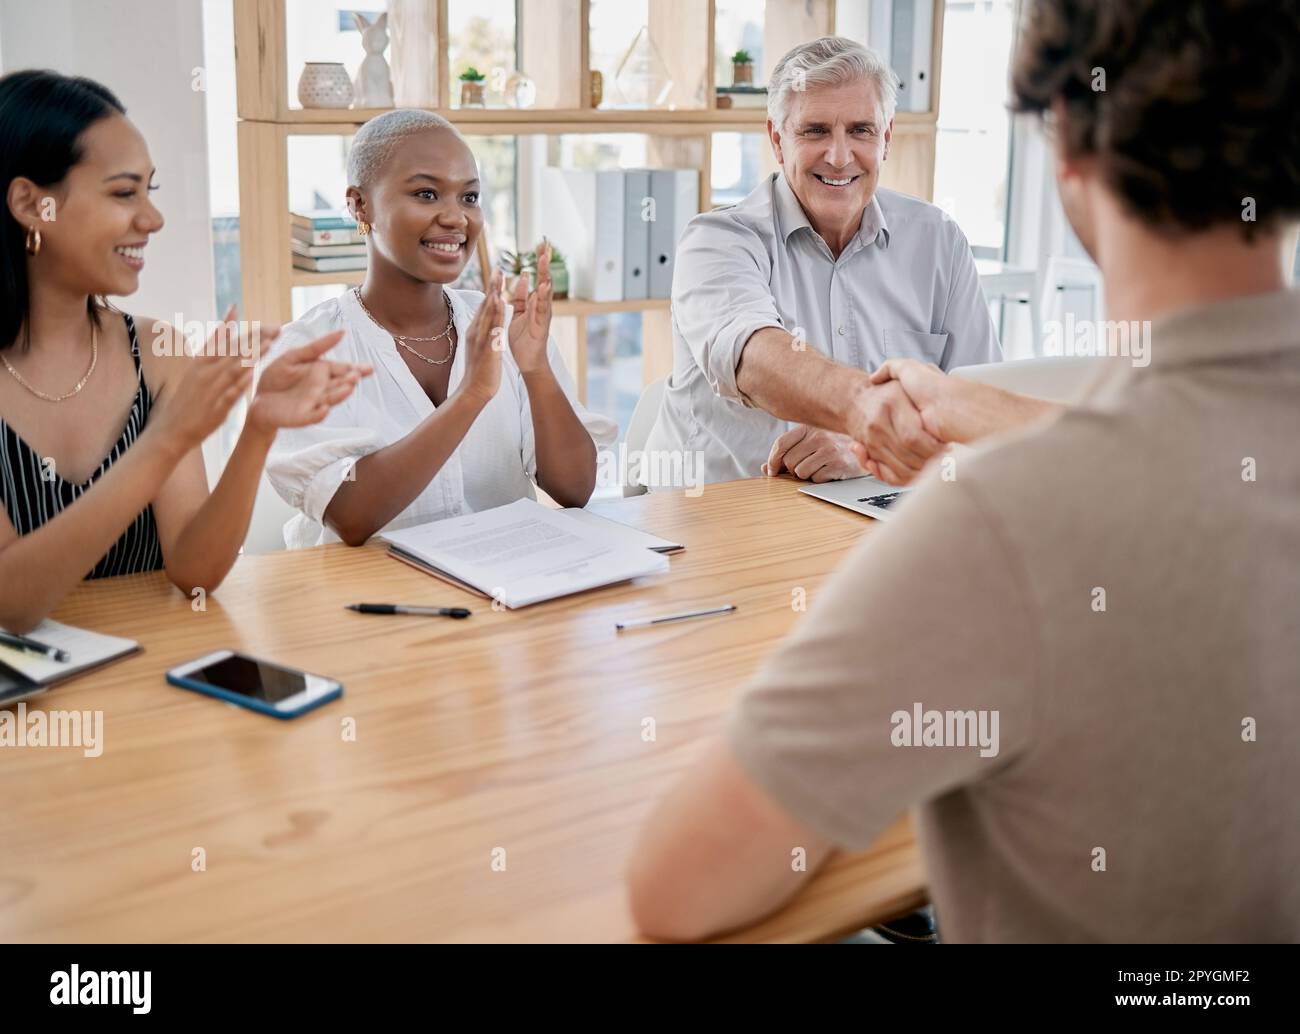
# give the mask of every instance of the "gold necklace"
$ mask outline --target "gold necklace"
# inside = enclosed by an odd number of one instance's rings
[[[92,356],[89,368],[79,382],[70,391],[58,396],[50,395],[39,390],[27,382],[12,365],[5,354],[0,351],[0,358],[8,371],[21,386],[37,397],[45,401],[56,403],[62,402],[79,394],[87,384],[96,367],[97,361],[97,327],[92,321]]]
[[[369,319],[379,328],[392,336],[396,344],[430,365],[444,365],[452,359],[456,343],[449,338],[448,354],[442,359],[432,359],[406,344],[406,340],[423,341],[436,341],[450,334],[453,327],[452,307],[444,289],[443,296],[448,312],[448,320],[446,328],[439,334],[432,337],[402,337],[394,334],[372,315],[361,298],[360,287],[352,289],[359,304]]]

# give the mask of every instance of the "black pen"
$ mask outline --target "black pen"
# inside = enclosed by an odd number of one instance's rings
[[[68,662],[71,658],[67,651],[25,637],[0,630],[0,644],[9,646],[30,653],[39,655],[58,662]]]
[[[458,607],[450,608],[362,603],[347,605],[347,609],[364,614],[438,616],[457,618],[468,618],[472,613],[468,608]]]

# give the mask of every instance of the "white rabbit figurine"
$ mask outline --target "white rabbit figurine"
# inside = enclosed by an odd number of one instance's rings
[[[367,54],[360,66],[354,83],[356,99],[354,103],[357,108],[382,107],[394,107],[394,97],[389,66],[383,55],[389,41],[386,25],[387,11],[378,16],[373,24],[366,21],[365,16],[353,11],[355,24],[362,37],[362,44]]]

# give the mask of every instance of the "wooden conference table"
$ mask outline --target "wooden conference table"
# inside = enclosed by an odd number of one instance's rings
[[[0,747],[0,786],[6,823],[0,845],[0,939],[7,941],[620,941],[636,939],[622,877],[637,831],[653,803],[720,728],[737,691],[798,619],[791,592],[802,586],[811,600],[828,572],[873,522],[800,494],[791,480],[759,479],[708,486],[696,499],[674,492],[599,504],[600,512],[686,544],[667,575],[508,612],[387,558],[381,546],[335,546],[243,558],[200,613],[158,573],[83,585],[53,615],[59,620],[140,641],[143,652],[28,701],[29,708],[103,710],[103,755],[87,759],[80,748]],[[909,822],[904,817],[865,854],[837,856],[785,911],[731,938],[746,941],[820,941],[906,911],[924,900],[923,873]],[[340,679],[343,698],[286,723],[166,685],[166,669],[225,646]],[[473,606],[469,620],[363,616],[342,609],[360,600]],[[616,634],[614,621],[722,603],[738,604],[732,614]],[[195,848],[203,848],[206,869],[192,869]],[[644,739],[645,718],[654,718],[654,740]],[[355,740],[343,737],[347,718],[355,719]]]

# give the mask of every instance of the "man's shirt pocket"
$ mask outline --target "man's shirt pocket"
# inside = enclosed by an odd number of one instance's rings
[[[941,363],[949,337],[948,333],[932,333],[910,330],[886,328],[883,333],[883,344],[886,358],[914,358],[937,364]]]

